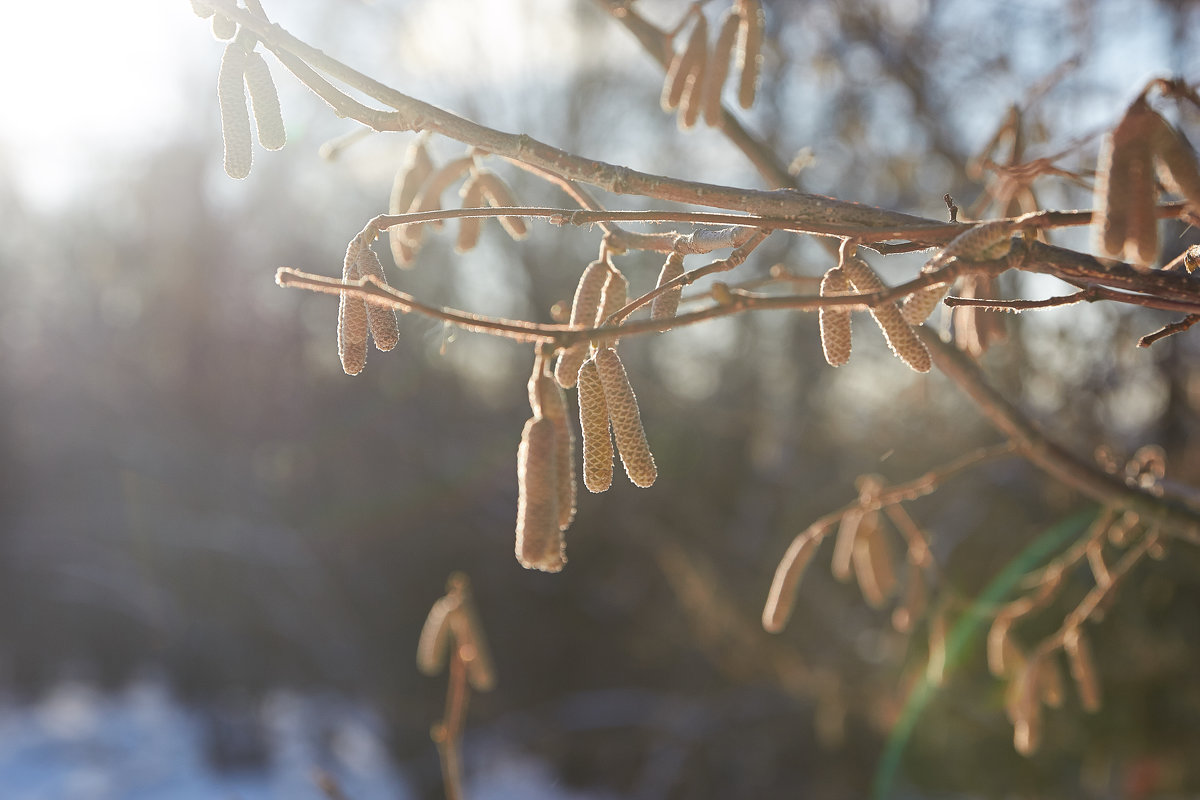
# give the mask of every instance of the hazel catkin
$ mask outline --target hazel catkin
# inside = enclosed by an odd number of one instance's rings
[[[253,110],[258,139],[261,145],[268,150],[279,150],[286,144],[286,133],[282,117],[278,93],[268,65],[262,55],[256,51],[248,55],[244,70],[245,80]]]
[[[364,300],[366,307],[369,329],[376,346],[380,351],[389,351],[395,347],[399,339],[399,332],[396,311],[389,307]],[[372,276],[384,286],[389,285],[380,260],[368,243],[364,243],[358,257],[358,277]]]
[[[603,389],[609,417],[619,453],[629,479],[638,487],[648,487],[656,481],[657,469],[645,435],[636,398],[624,368],[616,351],[609,346],[598,350],[594,359]]]
[[[676,315],[682,292],[682,286],[676,286],[656,296],[651,302],[651,319],[659,320],[672,318]],[[684,255],[673,251],[665,261],[657,280],[656,289],[684,275]]]
[[[851,319],[850,312],[841,308],[823,307],[819,309],[819,327],[823,352],[827,363],[835,367],[843,365],[848,362],[852,350]],[[826,297],[849,294],[851,290],[850,284],[843,271],[837,266],[827,271],[823,276],[819,292],[821,297]]]
[[[408,148],[404,162],[396,174],[389,199],[389,214],[396,215],[411,211],[418,194],[432,173],[434,166],[426,148],[424,136],[419,136]],[[415,245],[409,234],[409,225],[396,225],[388,229],[389,243],[396,266],[407,267],[413,263],[415,256]]]
[[[763,34],[765,26],[765,19],[760,0],[739,0],[740,24],[737,51],[738,68],[740,72],[739,95],[739,102],[743,109],[750,109],[754,104],[759,76],[761,71]]]
[[[518,455],[518,505],[515,547],[516,557],[523,567],[550,572],[560,572],[565,562],[563,539],[559,525],[556,481],[557,479],[554,425],[548,418],[535,416],[528,420],[523,430]]]
[[[741,18],[735,7],[730,7],[723,16],[714,48],[708,65],[704,90],[704,118],[707,125],[714,127],[720,126],[723,121],[723,111],[721,103],[722,91],[728,76],[733,52],[741,24]]]
[[[578,373],[578,398],[582,441],[584,482],[587,489],[594,493],[604,492],[611,486],[613,475],[613,455],[609,416],[603,385],[594,359],[588,358],[581,366]]]
[[[242,180],[248,176],[252,163],[252,143],[249,113],[247,108],[244,75],[248,54],[241,44],[234,42],[225,47],[218,76],[218,98],[221,117],[224,148],[224,168],[229,177]]]
[[[1156,190],[1154,176],[1152,144],[1157,115],[1141,96],[1133,102],[1116,127],[1104,138],[1098,159],[1094,192],[1096,244],[1103,254],[1116,258],[1123,258],[1145,266],[1157,258],[1158,241],[1157,222],[1154,211]]]
[[[917,372],[928,372],[932,365],[928,351],[904,318],[896,302],[880,303],[871,309],[871,313],[884,335],[892,352]],[[847,256],[840,265],[853,286],[859,293],[869,293],[884,290],[884,285],[869,265],[857,256]]]
[[[499,175],[489,170],[479,170],[475,177],[478,182],[483,196],[492,207],[516,207],[518,204],[512,191]],[[502,216],[497,219],[512,239],[519,241],[527,237],[528,229],[525,220],[520,217],[508,216]]]
[[[536,416],[541,416],[551,421],[555,431],[555,454],[556,484],[558,499],[558,522],[561,530],[566,530],[572,522],[576,512],[577,493],[574,469],[574,433],[568,419],[566,398],[562,389],[546,369],[544,359],[539,356],[535,361],[534,370],[528,385],[531,406]]]
[[[610,274],[607,260],[597,260],[588,264],[581,276],[576,288],[572,305],[569,323],[573,328],[587,328],[594,327],[601,309],[602,296]],[[585,341],[573,344],[563,350],[555,367],[555,377],[561,387],[570,388],[575,387],[580,367],[588,355],[589,343]]]
[[[368,323],[367,305],[362,298],[343,292],[340,296],[338,324],[338,343],[339,355],[344,371],[350,375],[358,375],[365,366],[367,351]],[[347,281],[360,279],[360,257],[362,248],[366,246],[360,237],[356,236],[349,244],[344,262],[343,280]]]
[[[765,630],[774,633],[780,632],[784,628],[794,609],[798,588],[803,574],[819,547],[825,529],[820,528],[808,530],[795,538],[777,567],[763,612],[762,623]]]

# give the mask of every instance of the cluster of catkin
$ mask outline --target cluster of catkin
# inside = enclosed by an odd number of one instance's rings
[[[459,192],[464,208],[487,207],[512,207],[516,205],[514,194],[497,173],[480,167],[474,154],[470,153],[435,167],[428,150],[425,136],[419,136],[408,149],[405,159],[395,177],[389,201],[389,214],[438,211],[442,208],[442,196],[451,185],[465,178]],[[423,239],[424,223],[392,226],[389,230],[389,240],[394,260],[398,266],[412,266]],[[484,217],[463,217],[461,222],[455,248],[460,254],[475,248],[484,222]],[[527,225],[521,217],[499,217],[499,223],[514,240],[522,240],[527,234]],[[437,228],[441,223],[431,223]]]
[[[1185,138],[1149,105],[1144,91],[1131,105],[1115,128],[1105,137],[1098,160],[1094,202],[1096,209],[1095,237],[1097,249],[1105,255],[1145,266],[1153,264],[1158,257],[1157,192],[1155,173],[1168,190],[1182,196],[1196,209],[1200,209],[1200,170],[1195,153]]]
[[[738,0],[722,17],[715,46],[709,50],[707,21],[701,9],[694,10],[694,22],[685,47],[675,53],[668,66],[660,102],[664,111],[671,112],[678,110],[678,126],[685,130],[694,127],[702,112],[707,125],[716,127],[722,124],[721,94],[730,72],[731,59],[737,64],[739,104],[748,110],[754,103],[761,68],[764,16],[760,0]]]
[[[340,297],[337,333],[339,356],[344,370],[347,374],[356,375],[365,367],[369,333],[380,351],[390,351],[399,341],[398,321],[394,310],[343,292]],[[381,262],[370,245],[376,236],[371,229],[357,235],[348,243],[343,266],[343,281],[351,281],[370,276],[386,287],[388,283]]]
[[[252,137],[247,100],[248,92],[260,144],[268,150],[279,150],[285,145],[286,137],[277,90],[266,61],[255,49],[256,40],[246,32],[240,32],[236,23],[198,0],[192,0],[193,11],[202,18],[212,17],[213,35],[222,40],[232,40],[225,48],[221,62],[217,85],[224,149],[224,168],[229,177],[242,180],[249,175],[252,163]]]
[[[472,600],[467,575],[456,572],[449,577],[445,595],[435,602],[427,616],[420,635],[417,651],[417,664],[420,671],[428,676],[435,676],[444,670],[451,651],[464,663],[467,681],[476,691],[487,691],[493,688],[496,681],[494,668]]]
[[[896,302],[884,302],[873,307],[870,313],[880,328],[892,352],[915,371],[928,372],[931,367],[930,355]],[[843,250],[839,265],[826,271],[819,290],[822,297],[830,297],[878,292],[885,289],[884,283],[867,263],[856,255]],[[833,366],[840,366],[848,362],[851,352],[851,311],[832,306],[820,308],[819,325],[823,350],[827,362]]]

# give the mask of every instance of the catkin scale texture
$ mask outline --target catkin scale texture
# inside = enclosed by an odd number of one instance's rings
[[[638,487],[648,487],[656,481],[657,469],[644,432],[636,398],[618,354],[611,348],[601,348],[594,359],[603,389],[609,417],[619,453],[629,479]]]
[[[609,276],[605,282],[602,292],[600,310],[596,317],[595,324],[599,326],[605,324],[609,317],[625,306],[628,301],[628,281],[619,269],[611,267]]]
[[[218,97],[221,116],[224,148],[224,168],[229,177],[242,180],[248,176],[252,163],[252,140],[249,113],[247,107],[244,78],[244,72],[248,54],[240,44],[234,42],[225,47],[218,76]]]
[[[914,370],[923,373],[931,369],[932,364],[928,351],[904,318],[897,304],[893,302],[880,304],[870,311],[879,326],[893,352]],[[841,267],[856,290],[862,294],[882,290],[885,286],[868,264],[855,256],[843,260]]]
[[[901,312],[905,321],[912,325],[922,324],[929,317],[949,291],[950,285],[946,283],[936,283],[918,290],[907,296],[901,305]]]
[[[389,214],[399,214],[409,212],[412,208],[419,192],[432,173],[434,166],[428,154],[423,137],[418,137],[408,149],[404,163],[396,173],[389,199]],[[412,265],[415,255],[414,249],[409,235],[408,226],[393,226],[388,229],[389,242],[395,264],[404,267]]]
[[[259,143],[267,150],[279,150],[286,144],[286,134],[281,112],[278,94],[267,63],[260,53],[254,51],[248,55],[245,67],[245,80],[252,106]]]
[[[534,372],[528,384],[530,402],[535,416],[541,416],[551,421],[555,431],[555,464],[557,480],[558,508],[558,519],[560,530],[567,530],[576,514],[577,490],[574,469],[574,433],[569,421],[565,393],[552,376],[544,370],[543,362],[540,358],[535,361]]]
[[[651,301],[651,319],[659,320],[672,318],[676,315],[682,292],[682,286],[677,286],[658,295]],[[660,287],[684,275],[684,258],[681,254],[673,252],[669,255],[662,268],[658,277],[656,287]]]
[[[566,560],[563,551],[563,541],[558,519],[555,456],[555,432],[553,422],[543,417],[533,417],[525,424],[518,453],[518,506],[515,548],[517,558],[523,567],[550,572],[560,572]]]
[[[613,475],[613,455],[609,416],[603,385],[594,359],[586,359],[578,371],[578,398],[582,439],[584,482],[587,489],[594,493],[604,492],[611,486]]]
[[[835,367],[843,365],[848,362],[852,350],[851,313],[843,309],[822,307],[819,311],[819,326],[823,352],[827,363]],[[836,267],[827,271],[823,277],[819,292],[822,297],[849,294],[851,290],[850,284],[843,271]]]
[[[364,301],[366,306],[369,328],[377,348],[382,351],[389,351],[395,347],[399,339],[398,323],[395,309]],[[386,286],[388,282],[380,260],[369,245],[363,245],[358,258],[358,274],[363,277],[368,276],[374,277],[382,284]]]
[[[1103,254],[1117,258],[1123,257],[1144,265],[1152,262],[1157,257],[1157,221],[1154,214],[1156,188],[1154,180],[1151,145],[1158,116],[1141,97],[1132,104],[1116,127],[1103,141],[1098,161],[1094,200],[1096,211],[1096,245]]]
[[[338,325],[338,341],[339,355],[344,371],[351,375],[359,374],[365,366],[367,349],[368,325],[368,317],[366,303],[361,298],[342,293],[340,297]],[[344,264],[343,281],[355,280],[361,277],[359,270],[361,250],[365,246],[359,237],[355,237],[348,246]]]
[[[588,264],[581,276],[574,295],[569,323],[574,328],[594,327],[600,311],[605,285],[610,276],[608,264],[602,260],[597,260]],[[575,387],[580,367],[588,355],[588,342],[578,342],[563,350],[555,367],[555,377],[561,387],[570,388]]]

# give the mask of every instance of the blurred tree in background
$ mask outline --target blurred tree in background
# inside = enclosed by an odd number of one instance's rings
[[[61,209],[37,209],[3,178],[15,154],[0,153],[0,268],[11,290],[0,308],[0,668],[8,686],[31,693],[72,674],[115,688],[148,666],[161,668],[183,697],[200,704],[239,703],[275,686],[338,691],[365,701],[387,720],[394,757],[426,797],[441,791],[429,726],[441,712],[440,684],[418,675],[413,658],[422,619],[452,570],[468,572],[497,666],[498,689],[473,699],[463,757],[470,782],[486,786],[490,751],[536,753],[565,787],[641,797],[865,796],[928,657],[926,626],[905,635],[825,569],[810,569],[788,630],[773,637],[758,622],[774,567],[797,531],[855,497],[855,477],[874,472],[897,484],[1001,438],[942,375],[914,376],[868,331],[849,365],[834,371],[823,360],[815,314],[747,313],[622,344],[660,472],[650,491],[618,481],[606,495],[582,494],[563,575],[526,572],[512,558],[517,432],[526,416],[529,347],[456,331],[415,314],[400,315],[400,345],[352,381],[337,362],[332,299],[274,287],[275,266],[334,275],[348,239],[385,206],[411,134],[376,134],[320,161],[319,145],[352,130],[275,64],[290,142],[236,185],[222,174],[214,84],[221,45],[202,41],[207,61],[187,87],[189,116],[137,160],[96,166]],[[1064,153],[1057,166],[1087,176],[1086,187],[1048,175],[1034,183],[1042,208],[1089,208],[1097,144],[1151,75],[1200,76],[1197,6],[1185,2],[1129,3],[778,2],[768,2],[760,99],[738,118],[787,163],[796,155],[804,190],[944,220],[946,192],[980,217],[1009,214],[978,205],[987,176],[967,169],[1013,106],[1019,108],[1025,160]],[[763,187],[753,165],[712,128],[682,132],[658,104],[663,72],[612,14],[613,2],[411,0],[267,10],[298,37],[397,88],[482,123],[632,169],[734,186]],[[1194,547],[1180,544],[1130,574],[1090,636],[1104,696],[1100,712],[1084,714],[1071,690],[1029,759],[1014,753],[1002,682],[988,675],[982,627],[911,730],[900,778],[906,795],[1149,796],[1198,792],[1200,564]],[[1008,339],[981,359],[991,383],[1070,450],[1087,458],[1104,447],[1121,463],[1145,444],[1162,446],[1172,486],[1200,487],[1200,387],[1194,331],[1138,350],[1136,341],[1179,315],[1109,302],[1004,316]],[[1022,550],[1091,502],[1014,457],[958,474],[940,491],[908,505],[925,530],[955,619]],[[403,288],[416,297],[488,315],[547,321],[596,252],[596,231],[532,223],[529,239],[515,244],[490,222],[476,251],[455,255],[451,233],[428,234]],[[808,237],[775,235],[736,274],[739,283],[770,278],[772,266],[816,278],[834,261]],[[496,167],[527,205],[563,205],[554,187],[505,165]],[[1040,297],[1064,292],[1052,278],[1005,274],[991,296]],[[1048,634],[1092,584],[1077,571],[1029,639]],[[639,292],[649,290],[663,256],[645,252],[620,259]],[[638,0],[634,9],[668,30],[689,10],[685,2]],[[1163,263],[1200,240],[1182,221],[1162,224]],[[885,281],[913,273],[929,254],[888,257]],[[1052,231],[1055,244],[1087,250],[1084,230]],[[429,143],[439,162],[460,155],[462,146],[436,137]],[[1197,131],[1197,109],[1178,105],[1177,127]],[[662,206],[630,197],[620,209]]]

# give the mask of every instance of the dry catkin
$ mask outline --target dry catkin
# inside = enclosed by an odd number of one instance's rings
[[[367,350],[368,324],[367,304],[361,297],[353,296],[343,292],[340,296],[338,327],[338,341],[339,355],[344,371],[351,375],[359,374],[365,366]],[[361,237],[357,236],[349,243],[344,263],[343,280],[347,281],[360,279],[360,258],[362,249],[366,246]]]
[[[997,615],[989,629],[986,644],[987,665],[990,673],[995,677],[1000,678],[1012,672],[1015,665],[1010,657],[1013,653],[1010,632],[1013,621],[1013,617],[1009,614],[1002,613]]]
[[[281,112],[278,94],[267,63],[261,54],[256,51],[249,54],[245,66],[245,80],[252,106],[259,143],[267,150],[277,150],[282,148],[286,142],[286,134]]]
[[[422,673],[429,676],[435,676],[445,668],[451,633],[449,618],[452,612],[459,607],[461,600],[458,594],[452,592],[436,600],[427,616],[420,634],[417,651],[417,666]]]
[[[744,109],[750,109],[754,103],[759,75],[761,70],[763,33],[765,25],[764,13],[759,0],[739,0],[740,26],[737,53],[738,67],[740,71],[739,102]]]
[[[480,170],[476,176],[484,197],[492,207],[516,207],[518,204],[512,191],[498,174],[487,170]],[[527,236],[528,230],[525,220],[519,217],[505,216],[497,218],[501,225],[512,238],[518,241],[522,240]]]
[[[860,527],[864,520],[865,512],[860,506],[848,510],[842,515],[837,532],[832,560],[831,569],[833,576],[840,582],[847,582],[852,575],[853,555],[856,540]]]
[[[824,528],[810,529],[795,538],[777,567],[763,613],[762,623],[765,630],[772,633],[780,632],[784,628],[794,609],[798,588],[803,574],[819,547],[824,532]]]
[[[573,467],[574,457],[574,434],[568,419],[566,398],[562,389],[546,369],[544,360],[538,356],[528,386],[531,406],[535,415],[542,416],[553,423],[555,431],[555,460],[558,501],[558,519],[560,530],[567,530],[576,512],[576,481]]]
[[[399,339],[398,323],[395,309],[378,304],[364,301],[366,305],[369,328],[377,348],[382,351],[389,351],[395,347]],[[368,243],[363,245],[359,254],[358,271],[360,277],[372,276],[383,285],[387,286],[388,282],[380,260]]]
[[[1037,678],[1041,702],[1052,708],[1059,708],[1063,702],[1064,694],[1063,676],[1054,652],[1050,652],[1039,660]]]
[[[682,130],[688,130],[694,127],[700,116],[705,100],[705,85],[708,59],[707,50],[708,27],[706,18],[701,14],[694,25],[687,49],[697,48],[700,55],[691,65],[679,103],[678,127]]]
[[[212,19],[212,31],[213,35],[216,39],[224,41],[233,39],[237,32],[237,23],[231,18],[219,13],[215,13]]]
[[[1158,174],[1169,191],[1182,196],[1193,206],[1200,207],[1200,166],[1195,152],[1185,138],[1159,114],[1155,113],[1154,127],[1151,142],[1151,146],[1157,159]]]
[[[723,88],[728,76],[733,51],[742,19],[735,6],[731,7],[723,15],[715,46],[708,64],[704,93],[704,119],[708,126],[717,127],[723,123],[721,99]]]
[[[676,314],[681,297],[682,286],[677,286],[656,296],[651,303],[651,319],[658,320],[673,318]],[[658,277],[656,287],[660,287],[684,275],[684,256],[676,252],[672,252],[668,257],[663,266]]]
[[[548,418],[535,416],[528,420],[524,428],[518,453],[518,505],[515,546],[516,557],[523,567],[550,572],[559,572],[566,561],[562,535],[559,527],[555,437],[554,425]]]
[[[826,361],[835,368],[848,362],[852,350],[851,317],[850,312],[841,308],[823,307],[819,310],[819,326],[823,351]],[[835,267],[827,271],[823,277],[820,287],[820,296],[827,297],[850,293],[851,286],[843,271],[839,268]]]
[[[912,325],[920,325],[929,317],[949,291],[950,283],[936,283],[918,290],[907,296],[901,304],[901,312],[905,321]]]
[[[707,55],[707,25],[702,15],[698,15],[697,21],[683,50],[675,53],[668,68],[660,101],[663,111],[673,111],[678,108],[687,87],[688,80],[694,75],[698,65],[703,65]],[[698,37],[697,29],[702,23],[704,29]]]
[[[927,600],[927,589],[921,567],[917,564],[910,560],[908,564],[904,597],[900,606],[893,610],[892,623],[895,630],[901,633],[910,633],[924,613]]]
[[[442,208],[441,197],[445,190],[468,173],[474,164],[474,157],[467,155],[448,162],[433,172],[423,186],[414,202],[412,210],[422,212],[438,211]],[[422,237],[424,226],[429,224],[436,228],[441,228],[441,221],[426,223],[414,223],[407,226],[406,232],[410,245],[418,246]]]
[[[594,327],[601,308],[601,303],[605,285],[610,275],[608,263],[604,260],[597,260],[590,263],[582,273],[574,295],[569,323],[573,328],[587,328]],[[589,346],[589,342],[578,342],[563,350],[556,365],[555,376],[560,386],[568,388],[575,386],[580,367],[587,356]]]
[[[584,480],[586,488],[593,493],[605,492],[611,486],[613,475],[613,455],[609,417],[603,385],[594,359],[587,359],[580,368],[578,375],[578,396],[582,441]]]
[[[1008,713],[1014,725],[1014,747],[1021,754],[1027,756],[1035,752],[1039,745],[1042,725],[1041,707],[1038,695],[1038,680],[1040,673],[1038,658],[1025,665],[1017,674],[1010,684],[1006,704]]]
[[[893,555],[883,529],[879,524],[870,525],[865,524],[868,516],[878,517],[878,512],[872,511],[865,515],[854,544],[853,555],[854,570],[859,586],[864,598],[871,607],[877,609],[883,608],[894,593],[896,584]]]
[[[425,137],[419,136],[408,148],[404,162],[395,176],[389,200],[389,214],[408,213],[412,208],[419,192],[433,171],[434,167],[425,145]],[[410,240],[408,227],[399,225],[388,228],[389,242],[395,264],[404,267],[412,265],[415,255],[414,245]]]
[[[974,260],[990,260],[1002,258],[1011,250],[1014,225],[1009,220],[995,220],[977,224],[957,236],[924,265],[923,272],[932,272],[938,270],[952,259]]]
[[[455,247],[456,252],[461,253],[469,252],[476,246],[481,230],[483,221],[483,217],[465,217],[460,220],[460,225]],[[464,184],[460,191],[463,208],[472,208],[481,207],[484,201],[483,194],[483,188],[479,179],[478,175],[471,175]]]
[[[496,680],[494,667],[482,628],[475,610],[466,576],[456,572],[450,579],[451,585],[449,592],[458,594],[461,598],[459,605],[448,614],[448,624],[454,637],[456,650],[466,667],[467,679],[471,687],[478,691],[488,691],[494,688]]]
[[[241,44],[234,42],[225,47],[218,78],[218,97],[221,116],[224,147],[224,169],[229,176],[236,179],[245,179],[250,172],[252,161],[252,143],[250,122],[245,93],[244,72],[248,54]]]
[[[871,313],[882,331],[892,351],[903,361],[916,371],[924,373],[929,371],[932,365],[928,351],[904,318],[895,302],[881,303],[871,309]],[[848,256],[840,265],[853,286],[859,293],[869,293],[883,290],[885,286],[868,264],[856,256]]]
[[[600,378],[617,448],[629,479],[639,487],[650,487],[657,478],[657,469],[645,435],[636,398],[625,370],[616,351],[610,347],[599,349],[594,359]]]
[[[1157,256],[1157,222],[1154,212],[1156,190],[1153,170],[1152,145],[1156,114],[1148,105],[1143,97],[1139,97],[1130,107],[1114,130],[1104,138],[1098,161],[1094,194],[1096,243],[1101,252],[1111,257],[1128,259],[1144,265],[1152,263]]]
[[[1064,636],[1064,649],[1067,655],[1071,676],[1077,685],[1082,707],[1089,712],[1097,712],[1101,706],[1101,700],[1099,682],[1090,647],[1080,628],[1071,628]]]

